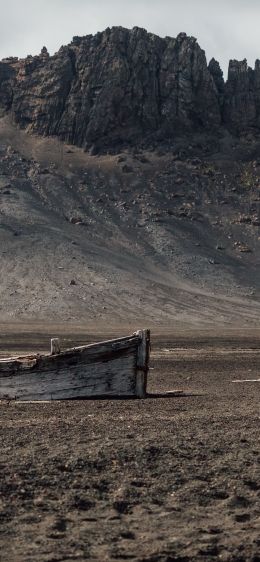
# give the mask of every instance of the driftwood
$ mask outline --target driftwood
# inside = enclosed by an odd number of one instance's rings
[[[143,330],[135,333],[131,336],[61,351],[57,338],[51,340],[51,355],[35,355],[4,359],[0,360],[0,399],[39,400],[72,399],[94,397],[137,397],[142,398],[146,397],[147,377],[149,368],[150,330]]]
[[[260,379],[245,379],[241,380],[234,380],[231,382],[236,383],[241,383],[256,382],[260,382]]]

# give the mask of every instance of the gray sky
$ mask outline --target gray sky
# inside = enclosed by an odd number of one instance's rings
[[[46,45],[50,53],[57,51],[61,45],[69,43],[73,35],[84,35],[101,31],[109,26],[120,25],[131,28],[136,25],[162,36],[169,35],[175,37],[181,30],[197,38],[200,45],[206,52],[208,60],[213,56],[218,59],[225,73],[229,58],[247,59],[250,65],[254,64],[255,59],[260,57],[259,23],[260,19],[260,0],[0,0],[1,25],[0,42],[0,60],[7,56],[23,56],[39,53],[42,46]]]

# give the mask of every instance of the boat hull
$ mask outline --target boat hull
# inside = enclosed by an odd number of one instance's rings
[[[76,399],[100,397],[145,397],[146,391],[149,357],[150,335],[148,330],[142,330],[128,337],[70,349],[54,355],[28,356],[0,361],[0,399],[17,400],[53,400]]]

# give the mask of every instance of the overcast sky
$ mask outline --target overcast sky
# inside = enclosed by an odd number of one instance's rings
[[[260,57],[260,36],[259,32],[260,14],[260,0],[0,0],[1,25],[0,42],[0,59],[9,56],[22,56],[39,53],[42,46],[46,45],[50,53],[57,51],[61,45],[69,43],[73,35],[84,35],[97,32],[114,25],[121,25],[129,28],[139,26],[162,36],[169,35],[174,37],[182,31],[197,38],[200,45],[206,52],[208,60],[213,56],[218,59],[225,73],[230,58],[242,59],[247,58],[250,65],[254,64],[255,59]]]

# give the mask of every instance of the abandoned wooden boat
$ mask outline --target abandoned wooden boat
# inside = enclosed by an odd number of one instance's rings
[[[59,340],[56,338],[51,340],[51,352],[47,355],[33,355],[0,360],[0,399],[33,400],[53,400],[78,399],[96,397],[133,397],[144,398],[146,394],[147,378],[149,366],[150,336],[150,330],[141,330],[130,336],[60,351]]]

